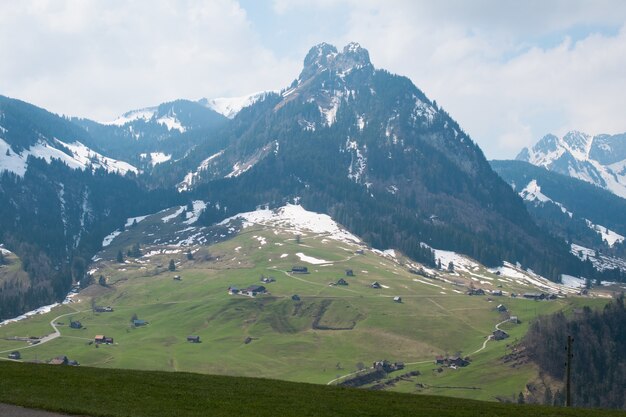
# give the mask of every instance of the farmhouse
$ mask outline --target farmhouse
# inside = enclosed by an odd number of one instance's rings
[[[230,295],[234,295],[239,293],[240,291],[239,289],[233,286],[229,286],[228,288],[228,292]]]
[[[353,277],[354,275],[354,273],[352,269],[346,269],[345,274],[347,275],[345,276]]]
[[[493,296],[502,296],[503,294],[502,290],[495,290],[491,291],[491,293]]]
[[[518,316],[510,316],[509,321],[515,323],[515,324],[519,324],[520,322],[518,318]]]
[[[81,329],[83,326],[80,321],[70,321],[70,328],[75,329]]]
[[[182,279],[180,275],[175,275],[173,278],[173,280],[180,281],[182,281]]]
[[[437,355],[435,359],[435,363],[439,365],[443,365],[453,367],[464,367],[470,365],[469,357],[463,358],[457,355],[445,357],[441,355]]]
[[[96,306],[94,309],[95,312],[112,312],[114,311],[112,307],[108,306],[104,307],[100,306]]]
[[[291,299],[294,301],[299,301],[301,300],[299,295],[295,294],[293,295],[292,295]]]
[[[364,255],[364,253],[365,253],[363,249],[359,249],[355,251],[355,254],[360,255]]]
[[[270,276],[271,277],[266,277],[262,275],[261,277],[261,281],[264,283],[271,283],[276,281],[276,279],[275,278]]]
[[[345,279],[341,278],[336,282],[336,285],[340,285],[345,286],[349,285],[347,281]]]
[[[470,288],[467,292],[467,294],[471,296],[474,295],[485,295],[485,291],[483,289],[479,288]]]
[[[64,356],[59,356],[49,361],[49,364],[54,365],[68,365],[69,360],[68,360],[67,356],[63,355]]]
[[[18,351],[14,351],[10,353],[9,352],[8,358],[13,360],[17,360],[21,359],[21,353]]]
[[[187,336],[187,341],[193,343],[200,343],[200,336],[194,335],[190,335],[192,336]]]
[[[138,319],[134,319],[133,322],[133,324],[135,327],[144,326],[148,324],[148,322],[144,320]]]
[[[398,303],[402,303],[402,298],[399,296],[395,296],[393,299],[394,302]]]
[[[292,266],[291,272],[293,273],[308,274],[308,268],[304,266]]]
[[[546,298],[546,295],[542,293],[525,293],[524,292],[523,297],[527,299],[542,300]]]
[[[504,304],[500,304],[496,307],[497,311],[502,312],[506,312],[507,310],[506,306],[502,305]]]
[[[380,284],[376,281],[371,284],[370,285],[371,288],[378,289],[382,288]]]
[[[106,335],[96,335],[94,339],[94,342],[97,344],[113,344],[114,341],[113,338],[105,336]]]
[[[398,370],[400,370],[404,368],[404,363],[402,362],[393,362],[393,363],[387,360],[382,360],[378,361],[374,361],[372,368],[378,371],[391,372]]]
[[[502,340],[507,338],[510,336],[505,331],[498,329],[492,333],[493,335],[494,340]]]
[[[252,296],[256,296],[257,294],[261,294],[266,293],[266,289],[264,286],[258,285],[252,285],[242,291],[245,292],[247,295]]]

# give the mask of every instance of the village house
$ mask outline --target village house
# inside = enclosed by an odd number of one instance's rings
[[[292,266],[291,272],[294,273],[304,274],[308,274],[308,268],[304,266]]]
[[[509,337],[508,333],[505,332],[505,331],[498,329],[492,333],[493,337],[493,339],[497,341],[502,340],[503,340]]]
[[[21,359],[21,353],[18,351],[14,351],[10,353],[9,352],[8,358],[13,360],[17,360]]]
[[[404,363],[402,362],[393,362],[393,363],[387,360],[379,360],[381,361],[377,361],[373,362],[373,364],[372,368],[375,370],[379,371],[381,370],[388,373],[393,371],[400,370],[404,368]]]
[[[340,285],[345,286],[349,285],[347,281],[345,279],[341,278],[336,282],[336,285]]]
[[[265,287],[260,285],[252,285],[247,288],[243,290],[247,295],[253,297],[257,295],[258,294],[263,294],[267,291]]]
[[[365,253],[363,249],[359,249],[355,251],[355,254],[360,255],[364,255],[364,253]]]
[[[485,295],[485,291],[481,288],[470,288],[467,292],[467,294],[471,296],[474,295]]]
[[[271,277],[266,277],[262,275],[261,277],[261,281],[264,283],[271,283],[276,281],[276,279],[275,278],[270,276]]]
[[[83,326],[80,321],[70,321],[70,328],[75,329],[81,329]]]
[[[228,289],[228,293],[231,295],[239,294],[240,290],[237,288],[233,286],[229,286]]]
[[[382,288],[380,284],[376,281],[371,284],[370,285],[371,288],[378,289]]]
[[[68,365],[69,361],[67,357],[68,356],[62,355],[64,356],[59,356],[49,361],[48,363],[52,365]]]
[[[524,298],[529,299],[540,300],[544,300],[546,297],[546,295],[542,293],[524,293],[523,296]]]
[[[94,309],[95,312],[112,312],[114,311],[112,307],[108,306],[104,307],[100,306],[96,306]]]
[[[506,312],[507,310],[506,306],[502,305],[504,304],[500,304],[496,307],[497,311],[502,312]]]
[[[395,296],[393,299],[394,302],[398,303],[402,303],[402,298],[399,296]]]
[[[193,343],[200,343],[200,336],[194,335],[190,335],[192,336],[187,336],[187,341]]]
[[[114,341],[113,338],[105,336],[106,335],[96,335],[94,339],[94,341],[97,345],[102,344],[113,344]]]
[[[148,324],[148,322],[144,320],[138,319],[134,319],[133,321],[133,325],[136,327],[144,326]]]
[[[463,358],[457,355],[445,357],[441,355],[437,355],[435,358],[435,363],[438,365],[442,365],[452,367],[464,367],[470,365],[469,357]]]
[[[182,281],[182,279],[180,275],[175,275],[173,278],[173,280],[180,281]]]
[[[345,274],[349,277],[353,277],[354,275],[354,273],[352,269],[346,269]]]
[[[495,290],[491,291],[491,293],[493,296],[502,296],[503,294],[502,290]]]
[[[292,295],[291,299],[294,301],[300,301],[300,296],[296,294],[295,294],[293,295]]]
[[[515,324],[519,324],[520,322],[518,318],[518,316],[510,316],[509,321],[515,323]]]

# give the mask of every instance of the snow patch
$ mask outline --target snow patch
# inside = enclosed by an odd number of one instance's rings
[[[117,230],[108,235],[104,238],[102,243],[102,247],[106,247],[109,246],[114,239],[121,234],[121,231]]]
[[[296,253],[297,257],[298,256],[301,261],[316,265],[327,264],[332,264],[332,262],[321,259],[313,258],[315,257],[308,256],[300,252]]]

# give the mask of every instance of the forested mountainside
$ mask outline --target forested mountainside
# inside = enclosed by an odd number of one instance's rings
[[[601,311],[594,311],[587,307],[575,312],[574,317],[568,318],[562,312],[554,315],[539,317],[533,324],[523,342],[529,349],[533,360],[546,372],[561,381],[565,379],[564,353],[568,335],[573,337],[573,357],[571,369],[572,402],[574,406],[585,407],[620,408],[626,407],[626,360],[624,354],[626,350],[626,332],[624,326],[626,319],[626,312],[623,295],[614,300]]]
[[[581,180],[567,176],[521,161],[491,161],[492,166],[512,187],[524,200],[528,210],[538,225],[553,235],[569,244],[571,252],[584,260],[589,259],[596,269],[603,269],[603,279],[622,281],[626,278],[626,245],[624,239],[626,235],[626,200],[608,191]]]

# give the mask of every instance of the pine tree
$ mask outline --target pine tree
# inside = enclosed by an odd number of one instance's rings
[[[553,403],[553,397],[552,392],[549,386],[546,386],[546,389],[544,395],[544,404],[548,405],[552,405]]]
[[[525,399],[523,394],[524,393],[520,392],[517,399],[517,403],[519,404],[523,404],[525,403]]]
[[[187,259],[189,260],[193,260],[193,255],[189,249],[186,254]]]
[[[124,258],[123,254],[121,250],[119,250],[117,254],[116,260],[118,263],[122,263],[124,262]]]
[[[175,263],[173,259],[171,259],[169,263],[169,265],[168,269],[171,271],[175,271],[176,267]]]
[[[99,285],[104,286],[106,286],[107,285],[105,277],[102,275],[101,274],[98,281]]]

